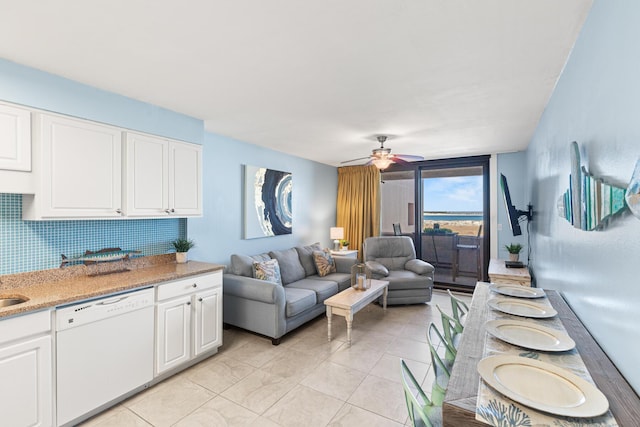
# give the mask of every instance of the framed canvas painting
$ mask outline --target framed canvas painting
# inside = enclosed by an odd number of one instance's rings
[[[288,234],[292,233],[292,173],[260,167],[245,165],[244,198],[244,239],[249,239],[267,237]]]

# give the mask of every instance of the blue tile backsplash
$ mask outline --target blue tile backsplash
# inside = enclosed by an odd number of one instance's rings
[[[165,254],[173,251],[170,241],[187,235],[187,219],[91,220],[33,221],[22,221],[22,194],[0,194],[0,274],[11,274],[59,267],[61,260],[61,254],[71,257],[82,255],[87,250],[94,251],[109,247],[119,247],[125,250],[141,250],[141,256]]]

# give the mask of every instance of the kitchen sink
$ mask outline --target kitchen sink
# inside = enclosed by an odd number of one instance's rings
[[[15,296],[11,296],[13,297],[0,297],[0,308],[14,305],[23,303],[29,300],[25,297]]]

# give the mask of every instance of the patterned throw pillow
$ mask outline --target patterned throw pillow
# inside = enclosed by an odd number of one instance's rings
[[[253,262],[253,277],[257,279],[275,283],[275,284],[282,285],[281,276],[278,260],[274,259],[270,259],[272,260],[257,262]]]
[[[336,267],[335,262],[328,249],[323,250],[325,251],[313,251],[313,257],[319,276],[322,277],[332,273],[336,273]]]

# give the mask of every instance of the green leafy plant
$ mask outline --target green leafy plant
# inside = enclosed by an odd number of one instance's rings
[[[180,238],[173,241],[172,244],[176,251],[177,252],[186,252],[195,246],[195,242],[193,240],[187,239],[180,239]]]
[[[505,249],[511,254],[519,254],[523,248],[521,244],[513,243],[512,243],[508,245],[505,245]]]
[[[343,239],[340,242],[341,246],[348,246],[350,244],[349,240]]]

